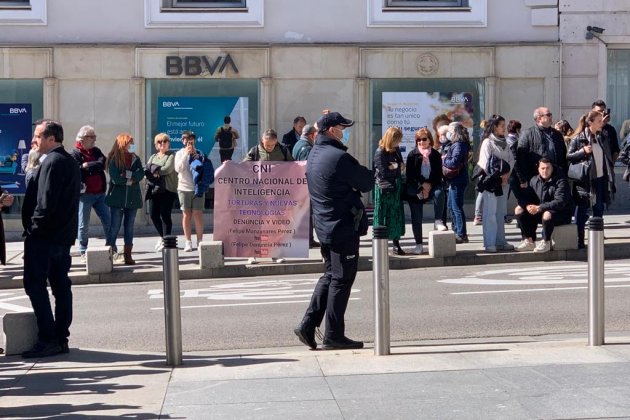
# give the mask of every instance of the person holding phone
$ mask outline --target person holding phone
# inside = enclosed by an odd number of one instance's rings
[[[609,124],[611,116],[611,109],[606,107],[606,103],[600,99],[592,103],[592,111],[599,112],[602,116],[604,125],[601,129],[601,136],[606,139],[611,150],[613,163],[615,162],[620,152],[620,148],[618,134],[615,128]]]

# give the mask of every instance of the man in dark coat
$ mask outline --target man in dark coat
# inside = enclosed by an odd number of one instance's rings
[[[369,192],[374,187],[374,172],[361,165],[347,152],[347,148],[342,143],[344,129],[353,125],[353,121],[345,118],[337,112],[331,112],[321,117],[317,122],[319,133],[308,159],[306,174],[313,212],[315,229],[321,244],[321,250],[325,263],[326,271],[317,283],[310,302],[302,321],[294,330],[301,342],[312,349],[316,349],[315,329],[325,317],[326,321],[326,329],[323,341],[323,349],[354,349],[363,347],[363,342],[351,340],[345,336],[344,317],[358,265],[360,236],[367,233],[367,219],[361,197],[361,192]]]
[[[605,125],[601,128],[601,136],[608,140],[608,142],[612,155],[613,162],[615,162],[620,152],[620,147],[618,135],[616,130],[613,126],[609,124],[610,118],[610,110],[606,107],[606,103],[600,99],[593,102],[592,107],[592,111],[596,111],[602,114]]]
[[[566,145],[561,133],[552,127],[552,114],[547,107],[540,107],[535,110],[533,114],[535,125],[523,131],[519,138],[516,153],[516,162],[515,169],[521,188],[527,188],[529,180],[537,174],[537,165],[541,158],[547,158],[566,175],[568,168],[568,164],[566,158],[567,152]]]
[[[533,251],[539,253],[548,252],[551,248],[551,238],[555,226],[571,223],[571,218],[573,211],[573,206],[569,184],[567,179],[562,171],[555,167],[548,158],[543,158],[539,161],[538,174],[531,178],[527,187],[519,198],[519,203],[515,210],[515,216],[519,221],[519,225],[523,239],[520,245],[515,248],[516,251]],[[543,238],[538,245],[534,245],[538,223],[543,225]]]
[[[303,127],[306,123],[306,119],[301,116],[296,116],[293,121],[293,125],[292,129],[283,136],[281,144],[282,142],[288,149],[291,153],[295,145],[299,140],[301,136]]]
[[[63,148],[63,128],[59,123],[47,120],[36,122],[34,138],[37,142],[37,151],[42,155],[39,166],[27,186],[22,209],[22,222],[24,229],[24,289],[30,300],[38,323],[38,340],[33,348],[21,354],[25,358],[38,358],[68,352],[69,327],[72,321],[72,301],[71,282],[68,275],[71,264],[70,249],[76,239],[78,227],[78,212],[81,176],[77,163]],[[55,310],[53,315],[47,289],[47,280],[55,297]]]

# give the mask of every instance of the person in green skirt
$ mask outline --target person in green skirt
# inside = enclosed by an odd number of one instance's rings
[[[373,165],[375,172],[375,200],[373,226],[387,226],[389,239],[393,240],[393,255],[406,255],[400,246],[399,239],[405,232],[405,224],[403,204],[401,199],[402,181],[402,172],[404,168],[403,158],[399,147],[401,143],[403,135],[402,131],[396,127],[389,127],[379,142],[379,146],[374,154]]]

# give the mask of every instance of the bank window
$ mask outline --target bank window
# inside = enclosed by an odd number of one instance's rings
[[[242,9],[246,8],[246,0],[163,0],[162,7],[163,11],[181,11],[183,10],[196,11],[224,9],[228,10],[238,8]]]
[[[193,28],[216,27],[263,27],[264,19],[264,0],[144,0],[145,6],[145,28]]]
[[[30,4],[30,0],[0,0],[0,8],[4,8],[5,9],[9,8],[26,9],[30,9],[31,5]]]
[[[427,0],[385,0],[385,8],[396,8],[469,8],[469,0],[443,0],[439,1]]]
[[[451,27],[487,27],[487,19],[488,0],[368,0],[368,27]]]
[[[44,25],[47,23],[46,0],[0,0],[0,25]]]

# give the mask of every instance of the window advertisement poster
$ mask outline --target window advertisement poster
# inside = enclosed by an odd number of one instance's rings
[[[26,189],[25,182],[25,175],[22,169],[21,162],[23,156],[28,156],[32,135],[32,109],[31,104],[0,104],[0,187],[7,190],[10,194],[24,194]]]
[[[228,161],[215,172],[214,221],[213,240],[222,241],[225,257],[257,257],[261,258],[284,257],[292,257],[301,258],[308,257],[310,202],[305,172],[307,162],[244,162]]]
[[[404,159],[415,146],[415,132],[422,127],[428,127],[434,137],[432,122],[435,117],[441,114],[445,114],[453,121],[461,122],[469,131],[472,136],[474,111],[473,104],[473,94],[465,92],[451,92],[447,93],[437,92],[382,92],[382,134],[391,126],[398,126],[403,132],[403,140],[400,147]]]
[[[225,116],[231,116],[231,126],[239,133],[239,138],[236,142],[236,147],[232,158],[235,162],[243,160],[248,150],[247,136],[248,132],[248,97],[158,97],[158,131],[168,134],[171,139],[171,149],[175,151],[182,147],[181,136],[184,131],[192,131],[197,135],[196,147],[204,153],[209,156],[215,168],[220,167],[220,160],[218,144],[215,148],[215,135],[219,127],[223,126]]]

